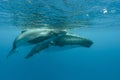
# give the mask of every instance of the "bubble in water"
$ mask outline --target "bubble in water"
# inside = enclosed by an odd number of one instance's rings
[[[108,12],[106,8],[105,7],[102,11],[104,15],[105,14]]]
[[[111,13],[115,13],[117,11],[115,10],[111,10]]]
[[[86,14],[87,17],[89,17],[89,14]]]

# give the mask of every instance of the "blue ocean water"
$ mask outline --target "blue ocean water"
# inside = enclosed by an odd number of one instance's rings
[[[120,1],[118,0],[113,0],[115,1],[109,0],[102,1],[98,0],[1,0],[0,3],[0,59],[0,80],[120,80],[120,24],[120,8],[119,10],[120,5]],[[81,36],[83,36],[90,39],[94,42],[92,46],[88,48],[79,47],[71,49],[58,51],[59,52],[53,52],[56,50],[52,49],[50,53],[46,50],[39,53],[29,59],[24,59],[24,57],[28,52],[31,47],[28,47],[24,46],[18,49],[19,52],[11,56],[7,59],[6,57],[10,50],[11,50],[13,42],[17,35],[19,35],[23,29],[30,28],[42,28],[40,27],[44,28],[45,27],[63,29],[68,29],[69,31]]]

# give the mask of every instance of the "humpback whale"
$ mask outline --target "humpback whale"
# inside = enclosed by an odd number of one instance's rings
[[[68,34],[61,36],[54,40],[54,44],[57,46],[61,46],[70,45],[78,45],[84,47],[88,47],[88,48],[94,43],[92,41],[86,38],[75,35],[71,34]]]
[[[47,29],[28,29],[23,31],[22,30],[21,34],[16,37],[13,43],[13,48],[12,48],[7,56],[8,57],[12,55],[14,52],[15,54],[15,51],[18,47],[26,45],[35,44],[46,41],[47,40],[51,38],[55,38],[53,37],[66,34],[66,31],[65,30],[61,30]]]
[[[32,48],[32,49],[29,53],[25,58],[27,59],[38,53],[43,50],[48,48],[52,46],[57,46],[61,47],[68,46],[76,45],[79,46],[88,47],[89,48],[93,43],[91,40],[78,36],[71,34],[67,34],[60,36],[54,39],[53,39],[41,44],[39,44]]]

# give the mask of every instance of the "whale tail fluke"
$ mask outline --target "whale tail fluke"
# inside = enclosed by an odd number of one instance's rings
[[[6,57],[8,58],[12,55],[17,52],[15,47],[13,47],[10,51]]]

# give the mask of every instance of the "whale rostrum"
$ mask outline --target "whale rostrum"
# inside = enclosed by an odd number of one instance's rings
[[[27,29],[29,30],[25,30],[21,32],[21,34],[16,37],[13,43],[13,47],[10,51],[7,56],[8,57],[15,53],[16,49],[20,47],[20,46],[24,46],[27,45],[27,46],[31,45],[35,45],[28,54],[28,55],[24,57],[27,59],[38,53],[39,53],[44,50],[52,46],[56,47],[56,46],[60,48],[63,47],[67,46],[71,46],[75,45],[89,48],[93,43],[92,41],[86,38],[80,37],[82,36],[77,36],[73,34],[71,34],[65,30],[49,29]]]

